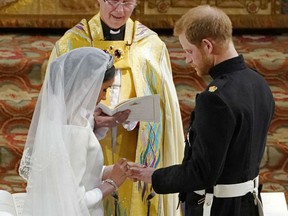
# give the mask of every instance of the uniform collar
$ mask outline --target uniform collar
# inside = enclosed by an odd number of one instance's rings
[[[242,55],[239,55],[239,56],[229,59],[218,64],[211,68],[209,72],[210,76],[214,79],[222,75],[239,70],[242,70],[248,67],[246,65]]]

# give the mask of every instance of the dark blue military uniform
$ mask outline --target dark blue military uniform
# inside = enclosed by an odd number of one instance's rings
[[[234,184],[252,180],[258,175],[260,164],[264,151],[268,129],[274,112],[274,102],[273,97],[268,85],[261,75],[247,67],[242,56],[240,56],[227,60],[213,67],[209,72],[213,80],[208,86],[206,90],[196,96],[196,105],[194,110],[191,115],[191,122],[185,148],[185,155],[182,164],[159,169],[155,171],[152,177],[152,184],[155,192],[163,194],[180,192],[181,201],[185,201],[185,214],[191,216],[199,216],[203,214],[203,206],[202,197],[192,191],[204,189],[208,191],[218,184]],[[258,215],[258,210],[254,203],[254,199],[252,193],[248,193],[242,197],[226,198],[214,198],[211,213],[214,216],[245,216]]]

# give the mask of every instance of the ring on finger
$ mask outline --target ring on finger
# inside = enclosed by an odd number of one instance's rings
[[[117,119],[116,122],[118,125],[120,123]]]

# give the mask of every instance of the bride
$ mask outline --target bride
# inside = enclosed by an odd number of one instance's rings
[[[114,80],[115,70],[112,56],[99,49],[87,47],[76,49],[55,59],[50,66],[37,102],[28,135],[19,170],[21,176],[27,180],[27,194],[24,206],[24,215],[43,216],[99,216],[103,215],[102,199],[116,191],[121,184],[126,180],[126,172],[128,168],[128,163],[126,159],[120,159],[115,165],[103,166],[103,155],[101,147],[93,131],[94,120],[93,115],[96,106],[101,99],[105,99],[106,89],[110,87]]]

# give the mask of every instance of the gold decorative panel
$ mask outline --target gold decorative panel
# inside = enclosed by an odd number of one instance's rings
[[[231,18],[235,28],[288,28],[288,0],[275,0],[271,1],[265,0],[205,0],[207,1],[199,0],[138,0],[138,5],[133,14],[133,18],[138,20],[151,28],[172,28],[176,20],[190,8],[203,4],[210,4],[222,8]],[[51,28],[69,28],[77,23],[83,18],[90,18],[99,11],[98,0],[9,0],[0,0],[0,28],[28,27]]]

